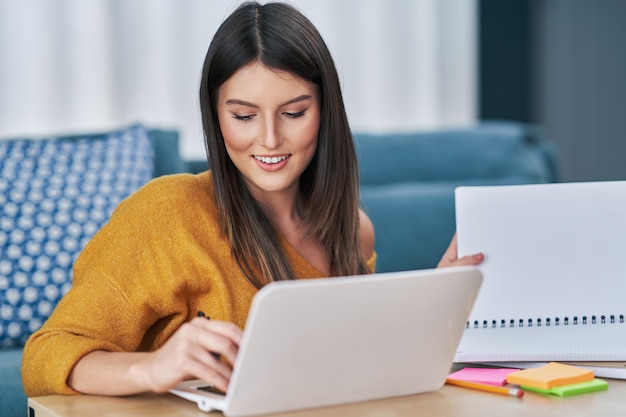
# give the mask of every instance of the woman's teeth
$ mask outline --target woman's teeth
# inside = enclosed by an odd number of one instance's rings
[[[254,158],[257,160],[267,164],[275,164],[287,159],[286,155],[276,157],[272,157],[256,156],[255,154]]]

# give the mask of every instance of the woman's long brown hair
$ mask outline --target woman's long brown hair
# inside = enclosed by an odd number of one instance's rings
[[[220,26],[208,50],[203,67],[200,90],[200,102],[206,149],[211,170],[222,230],[231,245],[231,251],[241,270],[250,282],[258,288],[269,282],[296,278],[282,246],[278,234],[247,188],[241,175],[227,154],[217,115],[217,100],[220,86],[240,68],[257,61],[269,68],[288,72],[317,85],[320,92],[320,123],[317,149],[312,161],[300,177],[301,215],[307,227],[308,233],[322,245],[330,262],[331,276],[356,275],[370,272],[362,256],[359,235],[359,218],[358,169],[353,140],[344,106],[337,72],[330,53],[320,34],[309,20],[293,7],[282,3],[268,3],[264,5],[254,2],[247,2],[238,7]]]

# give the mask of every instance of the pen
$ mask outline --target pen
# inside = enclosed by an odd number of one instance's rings
[[[208,320],[210,320],[210,317],[206,316],[203,311],[199,310],[197,313],[197,316],[200,317],[204,317]],[[211,352],[212,356],[217,360],[221,360],[221,356],[219,353],[215,352]]]
[[[472,382],[447,378],[446,381],[447,384],[467,388],[473,389],[504,395],[516,397],[521,398],[524,392],[519,388],[511,388],[494,386]]]

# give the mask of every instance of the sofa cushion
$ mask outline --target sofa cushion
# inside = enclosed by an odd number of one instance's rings
[[[361,192],[361,202],[363,208],[373,222],[375,230],[375,247],[378,256],[376,268],[377,272],[386,272],[417,269],[434,268],[446,249],[454,232],[454,185],[446,184],[414,184],[406,183],[383,187],[363,186]]]
[[[471,129],[444,129],[433,131],[391,134],[372,134],[358,133],[354,135],[360,170],[360,181],[363,186],[436,181],[446,181],[451,182],[469,179],[481,180],[485,182],[495,179],[517,176],[524,182],[555,182],[557,168],[549,164],[554,158],[551,142],[546,139],[540,128],[520,123],[499,123],[494,121],[480,124]]]
[[[181,157],[179,149],[179,132],[175,130],[154,129],[150,129],[149,134],[152,140],[154,148],[154,177],[165,175],[187,172],[187,167],[186,163]]]
[[[141,125],[134,126],[109,133],[35,139],[0,140],[0,347],[21,346],[33,331],[37,330],[48,317],[59,300],[70,289],[73,262],[89,240],[103,225],[119,202],[152,178],[154,162],[152,141],[147,130]]]

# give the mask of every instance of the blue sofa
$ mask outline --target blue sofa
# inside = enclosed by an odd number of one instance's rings
[[[71,285],[71,264],[87,241],[107,219],[112,209],[124,198],[152,177],[181,172],[198,172],[208,168],[205,161],[185,161],[178,155],[178,132],[135,125],[111,132],[46,138],[0,140],[0,284],[0,412],[4,417],[26,416],[26,398],[21,384],[20,371],[23,345],[29,335],[38,328]],[[537,127],[503,121],[481,123],[472,128],[400,134],[355,134],[360,168],[362,205],[375,225],[379,272],[435,267],[454,233],[454,188],[461,185],[540,183],[558,181],[557,153],[553,143]]]

